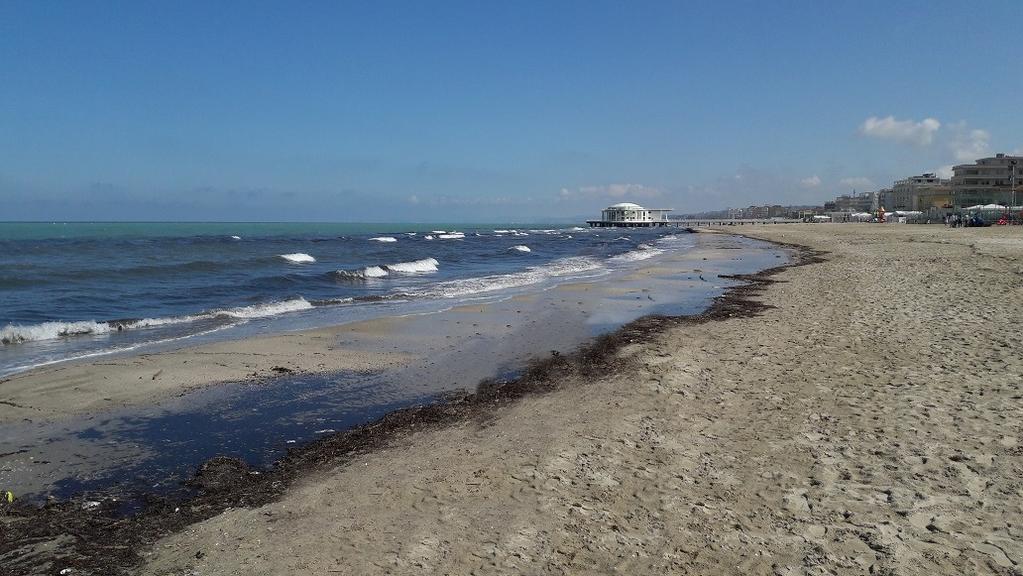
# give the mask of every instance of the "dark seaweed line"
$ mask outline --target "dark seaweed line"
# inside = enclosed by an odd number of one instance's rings
[[[592,377],[619,371],[629,364],[615,354],[626,345],[650,341],[670,328],[696,325],[723,319],[755,317],[772,307],[753,299],[777,281],[772,277],[789,268],[822,262],[826,253],[793,243],[771,242],[794,252],[794,261],[753,274],[721,276],[741,282],[723,292],[704,313],[686,316],[648,316],[635,320],[613,332],[599,337],[570,354],[556,354],[534,361],[513,381],[482,381],[475,392],[430,405],[402,408],[360,427],[327,436],[292,450],[268,470],[256,470],[237,458],[216,457],[203,464],[188,485],[196,489],[195,495],[183,500],[146,496],[144,510],[130,517],[118,516],[116,503],[108,501],[86,511],[80,498],[37,507],[22,503],[0,503],[0,575],[53,574],[70,567],[75,573],[130,574],[142,562],[141,551],[162,537],[236,507],[257,507],[280,499],[295,480],[311,472],[346,465],[356,457],[390,445],[412,433],[470,421],[483,425],[494,417],[498,409],[526,396],[554,391],[573,376]],[[72,541],[58,553],[38,554],[33,546],[61,535],[70,535]]]

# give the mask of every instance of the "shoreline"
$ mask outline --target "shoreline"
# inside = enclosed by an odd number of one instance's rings
[[[1023,372],[1023,335],[1012,328],[1023,309],[1018,277],[1023,239],[1015,230],[831,225],[756,231],[756,238],[808,247],[813,266],[782,266],[769,277],[728,292],[715,312],[688,319],[642,319],[571,355],[548,356],[515,383],[495,383],[444,405],[399,411],[355,433],[336,435],[268,470],[252,470],[230,459],[213,459],[198,477],[199,497],[186,502],[157,501],[138,517],[118,518],[109,502],[85,513],[79,500],[0,517],[4,538],[32,526],[39,555],[30,557],[15,545],[0,550],[0,559],[22,559],[21,573],[66,567],[165,576],[192,572],[224,574],[357,573],[712,573],[727,565],[742,573],[910,574],[1013,573],[1023,560],[1019,477],[1023,470],[1023,405],[1016,375]],[[1007,295],[998,308],[987,305],[990,292]]]
[[[73,359],[0,377],[0,426],[19,422],[42,423],[118,410],[149,407],[205,389],[242,382],[257,382],[271,385],[282,377],[349,372],[367,373],[406,366],[430,352],[419,343],[405,343],[400,347],[366,346],[365,342],[382,337],[392,338],[407,328],[397,328],[418,317],[445,318],[478,304],[453,300],[447,306],[439,305],[437,310],[396,316],[385,315],[320,327],[244,337],[240,339],[191,344],[164,350],[133,352],[93,358]],[[593,283],[592,279],[567,278],[545,287],[524,287],[522,291],[505,296],[496,295],[481,304],[490,307],[506,300],[533,297],[550,289],[580,283]],[[712,246],[687,249],[679,259],[717,259],[717,266],[727,268],[725,257]],[[520,317],[493,318],[494,327],[503,331],[506,325],[516,325]],[[601,277],[595,284],[611,294]],[[678,270],[664,269],[660,274],[667,277]],[[430,331],[415,328],[424,338]],[[625,277],[635,285],[641,279]],[[633,272],[647,269],[642,263]]]
[[[1023,311],[1023,293],[1018,281],[1023,238],[1016,229],[952,229],[919,226],[809,225],[757,231],[756,236],[829,252],[818,264],[786,269],[752,299],[763,307],[756,317],[735,316],[653,332],[644,343],[627,343],[616,356],[625,369],[556,379],[560,386],[541,395],[526,395],[479,420],[414,432],[353,462],[300,478],[280,500],[252,509],[236,508],[145,547],[142,575],[167,576],[194,571],[219,574],[360,573],[717,573],[723,565],[740,574],[1014,574],[1023,562],[1019,477],[1023,472],[1023,400],[1018,392],[1023,337],[1016,324]],[[997,306],[990,306],[990,294],[1004,294]]]
[[[199,492],[185,502],[151,498],[146,508],[134,516],[120,517],[118,503],[108,501],[98,505],[97,514],[82,514],[82,499],[49,504],[41,508],[19,503],[7,507],[7,514],[34,522],[31,532],[61,532],[71,527],[77,534],[89,534],[88,542],[77,542],[71,554],[88,560],[74,564],[107,571],[128,570],[137,563],[123,554],[111,559],[103,554],[114,542],[133,541],[132,551],[159,537],[236,507],[254,507],[279,499],[292,483],[328,466],[345,466],[355,458],[386,447],[401,437],[431,429],[439,429],[470,421],[484,421],[496,411],[525,397],[540,396],[559,388],[554,379],[594,376],[599,372],[617,373],[625,368],[617,353],[628,347],[643,344],[672,327],[701,324],[723,319],[754,316],[766,309],[752,298],[775,281],[770,278],[788,268],[816,263],[821,256],[805,246],[770,242],[796,256],[786,263],[750,274],[720,276],[739,283],[725,289],[703,313],[684,316],[643,316],[568,353],[532,359],[520,376],[511,380],[483,380],[474,391],[432,404],[398,409],[370,423],[330,435],[292,449],[269,470],[256,470],[237,458],[217,457],[207,461],[187,484]],[[5,534],[5,541],[17,540],[17,535]],[[13,528],[0,524],[0,534]],[[7,551],[0,547],[0,558]],[[54,566],[64,566],[59,560]]]

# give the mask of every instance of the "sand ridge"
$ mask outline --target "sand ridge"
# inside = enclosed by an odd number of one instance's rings
[[[1018,229],[947,229],[935,226],[793,225],[742,230],[760,238],[805,244],[829,253],[825,263],[785,270],[762,299],[774,308],[760,316],[672,329],[655,341],[622,350],[633,369],[587,382],[568,383],[550,394],[526,398],[487,421],[415,434],[396,445],[300,483],[283,500],[255,509],[235,509],[157,542],[147,554],[146,574],[437,573],[521,574],[525,573],[1018,574],[1023,564],[1023,483],[1023,398],[1019,389],[1021,288]]]

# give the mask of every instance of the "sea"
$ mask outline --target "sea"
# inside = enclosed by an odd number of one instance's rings
[[[188,223],[0,222],[0,376],[70,360],[151,351],[253,335],[324,326],[388,315],[430,313],[469,301],[502,297],[519,290],[576,279],[597,277],[667,250],[687,249],[692,243],[676,229],[590,229],[574,225],[518,224]]]

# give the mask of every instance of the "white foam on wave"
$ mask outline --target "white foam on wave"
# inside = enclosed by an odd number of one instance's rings
[[[522,245],[515,245],[510,248],[510,250],[515,250],[517,251],[526,253],[531,252],[531,250],[528,246]]]
[[[391,272],[395,272],[403,274],[418,274],[434,272],[438,271],[439,262],[433,258],[427,258],[419,260],[386,265],[387,270]]]
[[[380,278],[388,276],[392,274],[413,275],[430,273],[438,271],[439,262],[435,259],[429,258],[419,260],[378,266],[371,266],[355,271],[338,270],[336,274],[343,278],[367,279],[372,278]]]
[[[434,240],[434,236],[432,235],[427,235],[423,237],[427,240]]]
[[[0,344],[9,345],[87,335],[99,335],[126,330],[134,330],[189,323],[217,318],[247,319],[274,316],[290,312],[309,309],[314,306],[303,298],[299,297],[294,299],[240,307],[190,315],[99,322],[92,320],[68,322],[50,321],[32,325],[17,325],[9,324],[0,330]]]
[[[0,330],[0,343],[6,345],[32,341],[49,340],[74,336],[105,334],[117,331],[132,330],[187,323],[212,318],[213,314],[200,314],[158,318],[147,318],[132,320],[121,320],[105,322],[98,322],[93,320],[69,322],[51,321],[33,325],[9,325]]]
[[[646,248],[628,252],[614,256],[609,259],[610,262],[620,263],[640,261],[648,259],[664,253],[664,250],[648,247]]]
[[[10,324],[0,330],[0,342],[4,345],[16,344],[24,342],[55,339],[64,337],[91,334],[104,334],[111,331],[111,326],[104,322],[89,321],[65,322],[53,321],[32,325],[18,325]]]
[[[433,234],[443,234],[448,233],[444,230],[434,230],[430,232]]]
[[[241,237],[236,235],[233,235],[230,237],[234,240],[241,240]]]
[[[531,267],[521,272],[447,281],[439,283],[424,290],[404,293],[410,296],[418,297],[451,298],[466,296],[537,284],[553,278],[570,276],[605,269],[599,261],[590,257],[579,256],[560,259],[540,266]]]
[[[292,253],[290,254],[284,254],[280,255],[280,257],[290,262],[295,263],[311,263],[316,261],[315,258],[308,254],[302,253]]]
[[[289,300],[272,302],[221,310],[213,313],[214,316],[244,319],[268,317],[286,313],[310,309],[314,306],[303,298],[299,297]]]
[[[437,236],[438,239],[461,239],[465,238],[465,234],[460,232],[451,232],[453,233],[439,234]]]
[[[159,340],[137,343],[132,345],[105,349],[73,355],[61,358],[44,360],[29,364],[11,367],[0,372],[3,376],[20,372],[70,361],[92,358],[127,352],[150,346],[163,345],[169,343],[207,335],[236,326],[232,323],[196,333]]]
[[[111,326],[116,329],[137,329],[188,323],[204,319],[208,319],[212,316],[208,314],[202,314],[200,315],[188,315],[171,317],[153,318],[146,318],[121,322],[110,322]]]
[[[387,236],[377,237],[371,238],[368,240],[386,243],[398,242],[396,238]]]

